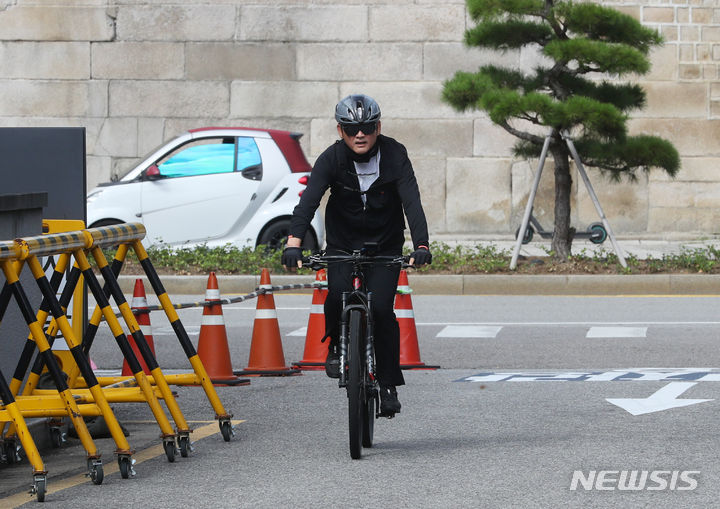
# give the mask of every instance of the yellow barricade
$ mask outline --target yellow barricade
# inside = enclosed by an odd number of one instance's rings
[[[64,230],[81,227],[83,223],[75,221],[44,221],[43,228],[45,235],[0,242],[0,263],[6,282],[0,294],[0,317],[13,296],[27,323],[30,333],[11,383],[7,386],[1,373],[0,392],[4,405],[0,409],[0,424],[11,423],[3,443],[15,453],[14,439],[20,440],[34,469],[34,485],[39,499],[44,498],[46,478],[43,464],[23,418],[42,416],[53,418],[69,416],[86,451],[90,478],[99,485],[102,481],[102,465],[99,454],[85,425],[83,417],[103,415],[117,447],[116,452],[122,478],[127,478],[133,472],[131,458],[133,453],[110,406],[109,402],[144,402],[148,404],[161,430],[161,436],[169,462],[174,460],[177,442],[182,455],[186,457],[191,449],[189,437],[191,431],[169,387],[170,383],[179,385],[194,384],[202,387],[215,413],[223,438],[228,442],[234,433],[231,424],[232,415],[225,410],[141,242],[145,235],[144,225],[135,223],[89,229]],[[135,252],[193,369],[193,373],[164,376],[116,280],[129,249]],[[102,317],[107,322],[134,376],[99,380],[90,367],[89,350]],[[29,268],[43,296],[41,308],[34,314],[18,277],[25,266]],[[112,297],[151,374],[145,375],[107,298]],[[85,310],[84,283],[88,285],[97,303],[89,323],[83,332]],[[47,256],[58,257],[49,281],[38,258]],[[41,373],[48,373],[58,390],[42,390],[37,388]],[[40,352],[20,396],[18,394],[36,348]],[[112,266],[107,263],[102,248],[118,246]],[[88,258],[88,254],[93,258],[105,282],[105,288],[101,287]],[[63,337],[68,350],[50,349],[59,333]],[[176,425],[175,432],[160,404],[163,399]],[[65,286],[58,300],[57,293],[64,277]],[[66,313],[71,301],[72,325]],[[42,325],[51,317],[45,331]]]

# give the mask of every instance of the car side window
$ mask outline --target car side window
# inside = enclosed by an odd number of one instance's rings
[[[237,171],[242,173],[243,176],[251,180],[262,180],[262,162],[259,150],[253,137],[238,137],[236,142],[237,146]]]
[[[183,177],[232,172],[234,167],[234,157],[235,147],[233,138],[213,138],[209,139],[197,140],[184,145],[177,150],[164,157],[157,165],[161,174],[165,177]]]

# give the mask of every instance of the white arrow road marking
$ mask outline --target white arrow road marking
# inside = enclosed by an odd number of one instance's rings
[[[720,382],[720,372],[715,368],[699,368],[638,368],[618,369],[607,371],[589,371],[581,372],[560,370],[556,371],[544,370],[530,370],[519,372],[506,371],[496,372],[486,372],[462,378],[457,382],[527,381],[532,382],[561,381],[587,382],[602,381],[618,381],[627,382],[648,381],[693,382],[705,381]]]
[[[714,401],[711,399],[675,399],[698,382],[671,382],[647,398],[625,398],[605,399],[610,403],[620,407],[635,416],[669,409],[679,407],[687,406],[703,402]]]

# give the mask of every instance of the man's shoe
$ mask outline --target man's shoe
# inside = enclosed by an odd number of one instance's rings
[[[381,401],[380,408],[380,413],[387,416],[392,416],[395,414],[400,412],[401,406],[397,396],[397,392],[395,386],[385,385],[380,385],[380,397]]]
[[[337,379],[340,375],[340,364],[339,353],[335,347],[330,347],[328,353],[325,363],[325,370],[328,377]]]

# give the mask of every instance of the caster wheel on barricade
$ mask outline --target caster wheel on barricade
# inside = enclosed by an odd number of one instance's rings
[[[38,502],[44,502],[46,493],[46,486],[47,480],[46,475],[42,474],[43,475],[35,475],[33,485],[31,488],[31,494],[36,495]]]
[[[128,479],[131,475],[134,476],[135,472],[133,466],[134,460],[131,460],[130,456],[118,456],[118,463],[120,472],[123,479]]]
[[[88,471],[87,475],[95,485],[101,485],[104,479],[104,475],[103,466],[101,460],[97,459],[89,459],[87,462]]]
[[[224,420],[219,422],[220,431],[223,437],[224,441],[229,442],[235,433],[231,424],[230,420]]]
[[[172,463],[175,461],[176,451],[175,443],[174,439],[172,440],[164,440],[163,445],[168,462]]]
[[[49,432],[52,446],[54,448],[60,448],[66,441],[64,434],[60,428],[54,426],[49,428]]]
[[[186,435],[178,437],[178,443],[180,451],[181,456],[185,458],[188,457],[190,452],[192,452],[193,448],[190,441],[190,437]]]
[[[19,463],[21,460],[19,453],[19,448],[14,440],[6,440],[3,445],[3,449],[5,457],[7,464],[12,464]]]

